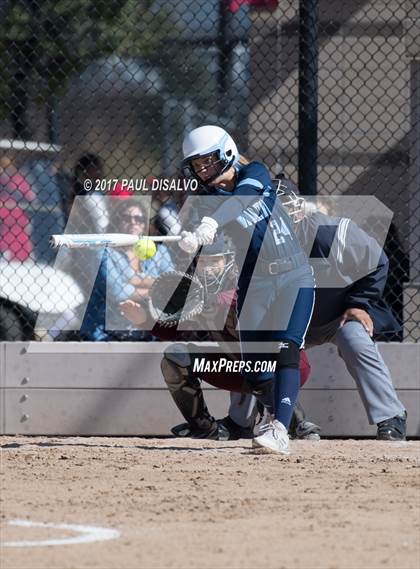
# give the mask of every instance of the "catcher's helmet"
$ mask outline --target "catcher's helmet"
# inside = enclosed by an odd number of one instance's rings
[[[197,260],[196,274],[204,287],[205,293],[205,303],[212,302],[214,296],[223,291],[227,283],[234,278],[235,264],[233,251],[225,250],[224,239],[219,239],[213,244],[202,247],[200,254]],[[231,282],[230,288],[233,286]]]
[[[183,174],[187,177],[192,177],[198,180],[200,184],[207,185],[239,161],[239,153],[236,144],[230,135],[223,128],[216,126],[206,125],[195,129],[185,136],[183,143],[183,159],[182,168]],[[198,172],[193,166],[193,160],[208,158],[208,161],[201,166]]]
[[[281,177],[278,181],[276,194],[281,200],[282,204],[286,209],[294,224],[300,222],[305,216],[305,199],[298,194],[298,188],[294,184],[289,181],[284,180]]]

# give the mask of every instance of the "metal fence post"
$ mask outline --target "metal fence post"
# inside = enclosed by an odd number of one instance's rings
[[[300,191],[304,194],[313,195],[317,194],[317,145],[318,75],[318,0],[300,0],[299,47],[299,107],[298,174]]]

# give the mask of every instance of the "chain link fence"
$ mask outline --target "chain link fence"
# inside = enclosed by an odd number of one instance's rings
[[[71,328],[69,320],[76,318],[73,328],[78,331],[77,309],[84,294],[83,279],[91,264],[76,256],[57,267],[56,252],[47,245],[49,236],[82,221],[86,232],[129,231],[130,226],[154,234],[179,232],[177,212],[186,192],[150,189],[162,179],[179,180],[182,138],[186,131],[202,124],[219,124],[231,133],[245,156],[265,162],[274,179],[282,172],[301,185],[302,194],[317,191],[318,196],[375,196],[394,213],[384,248],[391,262],[385,297],[404,329],[390,340],[419,341],[420,287],[420,10],[414,0],[355,0],[351,2],[303,0],[1,0],[0,5],[0,259],[0,335],[2,340],[37,339],[36,319],[43,312],[56,319],[56,330]],[[176,249],[166,248],[139,270],[145,290],[160,271],[177,266]],[[85,299],[94,320],[104,296]],[[79,332],[52,335],[55,339],[84,338]],[[130,288],[119,282],[118,299],[130,296]],[[110,339],[92,333],[87,339]],[[139,196],[124,203],[120,196]],[[115,339],[136,338],[131,332]],[[150,339],[144,333],[136,339]]]

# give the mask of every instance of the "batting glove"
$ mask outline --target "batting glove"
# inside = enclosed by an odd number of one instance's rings
[[[198,249],[200,245],[196,236],[195,233],[188,232],[186,231],[182,231],[181,234],[182,239],[178,243],[179,247],[187,253],[191,254],[195,253]]]
[[[200,245],[209,245],[213,243],[215,236],[217,231],[218,225],[217,221],[212,218],[206,216],[202,218],[201,223],[194,233]]]

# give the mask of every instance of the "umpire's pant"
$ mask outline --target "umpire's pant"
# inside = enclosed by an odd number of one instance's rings
[[[368,416],[370,424],[375,424],[404,412],[404,407],[397,397],[389,370],[384,361],[375,343],[359,322],[355,321],[348,321],[340,328],[341,317],[327,324],[317,327],[310,326],[306,336],[305,348],[308,348],[326,343],[332,343],[337,346],[339,355],[344,361],[347,369],[355,381],[360,395]]]
[[[308,348],[327,343],[332,343],[337,346],[339,354],[356,383],[361,398],[369,419],[370,424],[375,424],[404,412],[404,407],[397,397],[389,370],[382,357],[375,342],[373,341],[360,323],[355,321],[348,321],[340,329],[339,325],[341,318],[322,326],[309,328],[306,337],[305,347]],[[240,425],[247,426],[253,421],[255,400],[251,395],[247,395],[248,400],[240,408],[237,404],[236,393],[231,398],[230,416]]]

